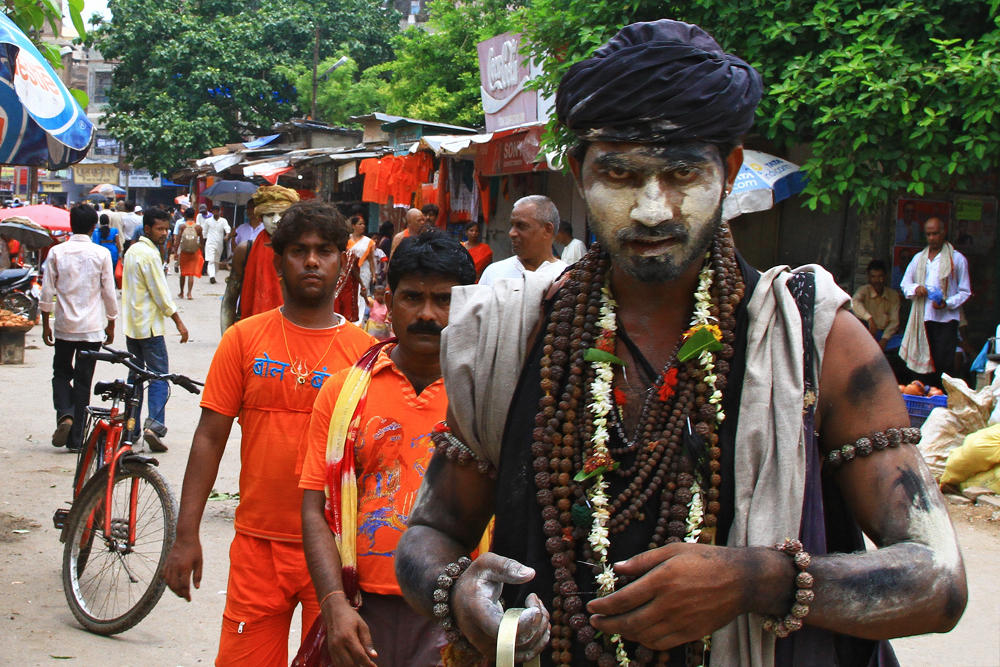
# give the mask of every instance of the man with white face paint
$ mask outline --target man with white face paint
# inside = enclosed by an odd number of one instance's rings
[[[270,236],[274,231],[282,213],[300,199],[294,190],[276,185],[260,187],[247,205],[248,213],[252,222],[259,221],[263,228],[256,237],[239,245],[234,249],[231,268],[221,308],[220,325],[223,333],[238,320],[279,307],[283,303],[281,288],[273,262],[274,257],[270,247]]]
[[[753,270],[738,254],[720,212],[742,162],[742,136],[751,128],[762,89],[759,74],[695,25],[664,20],[631,25],[564,75],[556,97],[557,119],[579,139],[568,157],[598,242],[555,284],[534,272],[492,287],[456,287],[440,353],[450,411],[396,555],[396,576],[410,604],[442,620],[455,651],[507,655],[522,663],[539,654],[545,666],[682,665],[887,667],[896,663],[886,638],[952,629],[964,610],[967,594],[963,564],[945,504],[919,453],[895,379],[878,346],[846,308],[850,300],[820,266]],[[496,517],[492,548],[470,563],[467,557],[492,514]],[[501,631],[500,589],[508,608],[523,608],[517,622]],[[865,553],[862,530],[877,548]]]

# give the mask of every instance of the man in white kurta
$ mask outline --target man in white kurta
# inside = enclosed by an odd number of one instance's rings
[[[926,375],[928,383],[941,387],[941,373],[954,374],[955,353],[958,344],[959,308],[972,296],[967,259],[945,240],[944,222],[937,218],[930,218],[925,223],[924,232],[929,245],[909,263],[901,283],[901,288],[905,297],[913,302],[899,355],[913,372]]]
[[[217,268],[222,254],[224,240],[231,230],[228,220],[221,216],[221,208],[217,205],[213,207],[214,217],[203,218],[202,227],[206,238],[205,253],[205,259],[207,263],[207,269],[210,283],[215,285]]]

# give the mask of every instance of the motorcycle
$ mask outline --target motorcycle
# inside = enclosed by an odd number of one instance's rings
[[[26,268],[0,270],[0,309],[6,310],[18,315],[22,315],[33,321],[37,320],[39,302],[37,298],[32,292],[32,287],[38,274],[34,269]]]

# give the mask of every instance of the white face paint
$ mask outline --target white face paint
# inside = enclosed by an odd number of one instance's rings
[[[269,213],[262,216],[262,221],[268,234],[273,235],[281,215],[280,213]]]
[[[721,221],[721,200],[725,185],[723,164],[716,147],[701,143],[654,145],[631,143],[594,142],[588,149],[581,171],[582,186],[595,233],[618,266],[638,279],[649,282],[660,282],[675,279],[694,262],[701,259]]]

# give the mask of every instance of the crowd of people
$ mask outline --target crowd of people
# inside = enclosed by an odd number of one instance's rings
[[[556,666],[681,665],[896,665],[887,638],[954,628],[967,602],[965,572],[945,503],[914,445],[917,440],[885,354],[900,322],[877,263],[855,306],[822,268],[755,270],[742,259],[721,213],[743,160],[742,138],[751,127],[763,87],[758,73],[694,25],[664,20],[626,26],[612,41],[566,71],[555,96],[558,121],[579,140],[567,160],[586,202],[595,243],[581,248],[549,199],[534,195],[515,202],[511,216],[512,257],[492,264],[479,224],[469,225],[465,244],[433,227],[438,211],[410,209],[403,231],[367,238],[363,222],[275,185],[259,189],[249,205],[251,228],[237,227],[222,313],[223,337],[210,366],[183,484],[177,535],[163,574],[170,590],[190,601],[202,578],[201,520],[234,420],[240,419],[241,473],[217,666],[285,666],[292,613],[301,604],[304,651],[317,643],[328,664],[379,667],[476,665],[495,658]],[[42,310],[57,317],[45,340],[57,346],[59,440],[78,448],[79,401],[92,368],[69,362],[73,352],[112,337],[120,315],[128,347],[152,368],[166,362],[165,317],[187,336],[165,281],[163,247],[174,220],[161,208],[144,211],[140,239],[124,252],[123,299],[118,315],[111,259],[94,210],[81,205],[70,212],[75,236],[51,253]],[[916,364],[944,355],[968,286],[964,261],[928,220],[928,247],[907,271],[903,295],[915,301],[900,355]],[[188,211],[172,236],[182,282],[200,275],[200,241],[226,235]],[[151,388],[143,438],[162,447],[166,430],[162,404]],[[512,608],[517,631],[500,630]]]

